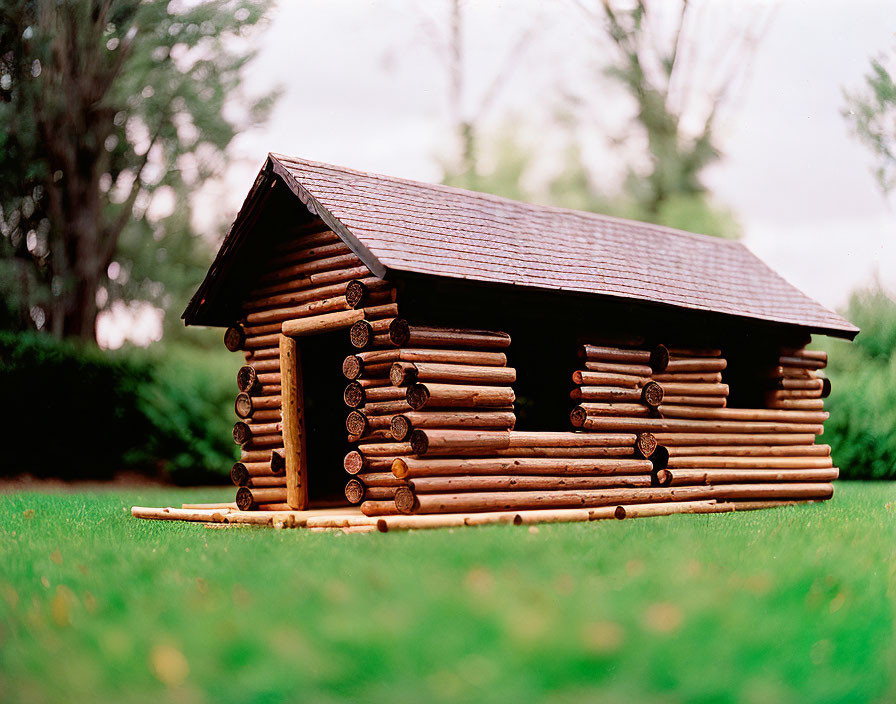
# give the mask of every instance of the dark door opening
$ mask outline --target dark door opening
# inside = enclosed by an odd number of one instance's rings
[[[343,401],[343,390],[346,382],[342,372],[342,363],[347,353],[347,335],[344,329],[297,338],[303,385],[303,397],[301,401],[305,414],[308,497],[311,505],[347,504],[344,492],[347,477],[343,468],[343,459],[348,450],[345,426],[346,408]]]

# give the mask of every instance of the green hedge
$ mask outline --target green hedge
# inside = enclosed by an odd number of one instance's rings
[[[230,354],[159,345],[146,350],[134,349],[110,352],[58,341],[47,335],[0,332],[0,382],[7,412],[4,421],[7,438],[2,473],[71,478],[107,478],[120,471],[135,471],[163,477],[182,484],[225,480],[237,451],[230,437],[237,360]]]

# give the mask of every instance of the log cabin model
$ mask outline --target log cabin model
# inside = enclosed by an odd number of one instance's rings
[[[226,348],[242,356],[233,437],[242,450],[230,474],[237,488],[235,505],[133,510],[140,517],[373,530],[505,522],[522,523],[738,510],[829,499],[837,476],[828,445],[815,442],[828,416],[823,401],[830,391],[824,352],[805,348],[815,334],[853,339],[859,329],[794,288],[739,243],[601,215],[517,202],[486,194],[385,176],[270,154],[202,284],[183,315],[186,324],[222,327]]]

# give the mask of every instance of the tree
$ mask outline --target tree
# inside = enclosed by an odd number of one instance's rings
[[[871,60],[871,71],[865,77],[865,91],[852,94],[845,93],[847,105],[843,112],[844,116],[851,121],[856,134],[873,151],[878,163],[875,174],[881,188],[886,195],[896,187],[896,83],[893,78],[893,70],[896,59],[896,52],[892,52],[890,56],[882,56]]]
[[[624,134],[613,139],[613,143],[626,153],[626,178],[620,197],[613,198],[596,192],[581,161],[581,150],[573,139],[563,170],[551,187],[555,199],[603,203],[614,202],[616,214],[723,236],[737,236],[738,230],[730,214],[711,205],[709,192],[702,180],[703,171],[721,157],[715,133],[719,113],[746,79],[751,58],[771,13],[755,13],[744,22],[716,19],[714,35],[721,39],[712,47],[695,16],[712,9],[683,0],[674,14],[670,5],[637,0],[633,2],[602,0],[593,4],[580,0],[576,3],[598,34],[600,46],[614,57],[601,71],[632,102],[633,114]],[[632,143],[643,143],[646,154],[632,153]],[[579,189],[591,189],[592,195],[585,195],[570,186],[577,185]]]
[[[147,2],[140,0],[7,0],[0,10],[0,247],[7,300],[6,323],[48,329],[58,336],[94,340],[98,311],[116,300],[147,300],[161,306],[170,301],[170,289],[186,279],[193,283],[203,241],[191,231],[188,195],[224,166],[225,150],[236,133],[264,119],[276,96],[271,94],[251,99],[240,94],[246,63],[253,57],[244,37],[265,15],[269,0],[200,0],[196,2]]]

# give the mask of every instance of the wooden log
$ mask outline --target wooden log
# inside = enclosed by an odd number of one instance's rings
[[[621,403],[635,403],[642,402],[654,406],[658,405],[662,401],[663,389],[654,382],[649,382],[643,388],[629,388],[605,386],[583,386],[572,389],[569,395],[572,400],[579,401],[591,401]]]
[[[412,447],[410,443],[365,443],[358,446],[357,450],[366,458],[402,455],[408,455],[412,454]]]
[[[475,350],[477,351],[430,348],[394,348],[390,349],[362,351],[356,354],[363,364],[393,363],[398,361],[411,362],[421,362],[474,365],[479,366],[505,366],[507,362],[506,354],[502,352]]]
[[[792,367],[804,369],[814,370],[823,369],[826,365],[826,360],[812,359],[803,357],[789,356],[782,355],[778,360],[779,365],[785,367]]]
[[[362,319],[364,315],[363,311],[352,310],[338,312],[319,315],[308,318],[301,318],[283,322],[282,327],[283,335],[294,337],[349,327],[355,322]]]
[[[318,221],[317,222],[301,227],[293,234],[288,234],[286,239],[276,243],[273,247],[273,251],[275,255],[279,253],[286,253],[312,246],[334,242],[341,241],[338,235],[328,228],[322,222]]]
[[[720,357],[722,353],[721,348],[699,348],[691,347],[667,346],[670,357],[670,359],[674,359],[684,357]]]
[[[802,348],[781,348],[781,355],[788,357],[794,357],[821,362],[826,364],[828,360],[828,356],[826,352],[821,350],[809,350]]]
[[[275,372],[279,375],[279,350],[277,350],[278,353],[276,357],[266,358],[259,358],[253,357],[247,360],[247,364],[254,369],[257,374]]]
[[[245,334],[241,326],[236,325],[226,328],[223,339],[226,349],[232,352],[242,350],[245,342]]]
[[[585,429],[607,432],[632,432],[649,431],[655,433],[738,433],[749,434],[772,433],[776,434],[791,433],[822,435],[824,426],[818,424],[782,422],[725,420],[709,420],[662,418],[642,418],[634,419],[610,417],[589,417],[584,424]]]
[[[398,457],[391,464],[393,474],[400,479],[404,479],[431,476],[460,475],[505,475],[510,474],[551,475],[558,474],[597,475],[627,475],[648,474],[653,470],[649,460],[628,459],[534,458],[499,457],[495,458],[450,458],[426,459],[406,457]]]
[[[389,376],[391,383],[395,386],[407,386],[419,382],[445,382],[484,385],[512,385],[516,380],[516,369],[508,367],[486,366],[479,366],[422,362],[405,362],[399,361],[392,364]]]
[[[286,267],[267,271],[260,276],[258,281],[263,284],[279,283],[285,280],[299,278],[322,271],[335,270],[359,266],[363,263],[354,253],[350,253],[326,258],[309,261]]]
[[[832,467],[823,468],[766,468],[744,469],[715,468],[705,469],[669,469],[671,486],[724,484],[733,483],[762,482],[830,482],[837,479],[839,475],[839,469]]]
[[[253,509],[260,504],[281,503],[285,502],[287,494],[287,488],[250,488],[242,485],[238,490],[236,496],[236,503],[239,510],[247,511]]]
[[[800,378],[783,377],[772,380],[772,384],[775,388],[785,390],[812,390],[823,391],[825,381],[830,381],[824,378]]]
[[[792,423],[802,423],[821,424],[829,418],[829,413],[813,411],[809,412],[771,409],[726,408],[720,409],[678,407],[668,408],[664,405],[659,409],[665,418],[696,419],[708,419],[734,421],[772,421]]]
[[[286,468],[287,494],[285,500],[294,511],[306,508],[308,504],[306,435],[303,396],[303,386],[300,368],[300,352],[296,340],[285,335],[280,335],[280,371],[282,382],[282,421]]]
[[[630,364],[613,362],[589,361],[584,364],[587,371],[617,374],[642,378],[650,377],[653,373],[652,368],[647,364]]]
[[[245,484],[246,480],[253,477],[273,476],[277,475],[283,477],[285,468],[281,468],[275,471],[269,458],[268,462],[260,461],[255,462],[241,461],[234,463],[231,470],[231,479],[235,485],[240,485]]]
[[[421,411],[396,415],[391,418],[390,425],[392,436],[399,441],[407,439],[414,429],[443,428],[457,428],[512,429],[515,423],[515,414],[511,411],[447,411],[443,412],[433,411]]]
[[[746,433],[694,432],[654,432],[657,442],[665,446],[726,445],[752,445],[761,446],[796,445],[812,445],[815,441],[815,433],[760,433],[754,434]]]
[[[671,360],[663,371],[665,374],[680,373],[690,373],[721,372],[727,368],[727,360],[715,358],[693,358],[691,359],[675,359]]]
[[[279,463],[279,460],[275,460],[274,456],[282,457],[278,452],[278,448],[266,448],[262,450],[241,450],[240,457],[242,462],[266,462],[274,464]],[[285,461],[281,468],[285,470]]]
[[[798,389],[776,390],[766,392],[766,399],[770,401],[781,400],[808,399],[822,399],[822,387],[815,389]]]
[[[727,397],[723,396],[686,396],[664,395],[662,402],[663,406],[680,406],[714,408],[724,408],[727,404]]]
[[[236,399],[234,407],[236,415],[241,418],[248,418],[254,415],[255,411],[260,410],[266,410],[279,409],[281,405],[281,395],[263,396],[254,396],[241,392]]]
[[[492,331],[464,329],[411,326],[404,318],[398,318],[390,324],[389,333],[390,339],[396,346],[427,347],[452,347],[482,349],[505,348],[509,347],[511,340],[507,333]]]
[[[365,442],[369,442],[383,440],[391,441],[394,440],[390,430],[387,428],[382,429],[370,430],[366,432],[357,434],[353,433],[348,433],[348,442],[352,443]]]
[[[361,472],[372,472],[391,471],[391,465],[395,458],[394,456],[377,457],[371,456],[366,456],[357,450],[353,450],[346,454],[343,461],[343,467],[347,473],[355,475]]]
[[[829,445],[778,445],[774,446],[752,445],[703,445],[701,446],[671,446],[667,449],[673,457],[709,456],[774,457],[826,457],[831,455],[831,449]]]
[[[252,350],[260,348],[276,347],[279,339],[279,334],[275,332],[271,334],[256,335],[252,336],[247,335],[243,344],[243,349]]]
[[[367,378],[388,378],[393,363],[373,364],[365,365],[358,355],[350,355],[345,358],[342,367],[343,375],[350,380],[358,380],[362,375]]]
[[[446,476],[417,478],[409,481],[410,487],[415,493],[428,493],[480,491],[571,489],[588,489],[608,487],[649,487],[652,483],[649,475],[574,476],[531,476],[507,475],[473,476]]]
[[[422,513],[450,513],[470,511],[488,511],[538,508],[597,507],[621,504],[704,499],[745,500],[764,499],[826,499],[833,495],[833,486],[828,483],[780,483],[737,484],[657,488],[614,488],[587,490],[529,491],[509,492],[474,492],[450,494],[419,494],[415,496],[412,510]]]
[[[373,403],[402,400],[406,397],[407,393],[405,389],[392,386],[367,386],[366,388],[357,380],[351,382],[345,387],[344,394],[344,401],[349,407],[356,408],[368,403]]]
[[[461,408],[504,407],[513,404],[516,398],[511,387],[463,385],[431,383],[427,384],[415,384],[407,388],[406,397],[407,402],[415,411],[424,408]]]
[[[408,485],[406,481],[396,478],[391,472],[362,473],[355,476],[366,487],[391,487],[395,488]]]
[[[314,287],[348,281],[355,278],[362,278],[371,274],[370,270],[364,265],[345,268],[342,268],[315,273],[305,277],[298,277],[282,282],[261,287],[254,288],[247,297],[246,304],[253,305],[257,301],[271,296],[299,291]]]
[[[278,487],[285,488],[286,486],[285,476],[281,475],[273,475],[269,476],[250,477],[243,485],[252,488],[263,488]]]
[[[676,396],[727,396],[729,392],[729,388],[727,384],[689,383],[682,383],[666,382],[661,384],[664,394]]]
[[[579,355],[581,359],[591,362],[616,363],[640,365],[649,367],[651,360],[651,352],[646,350],[626,349],[617,347],[613,347],[585,344],[579,350]]]
[[[360,506],[362,513],[367,516],[381,516],[394,515],[398,513],[394,501],[384,500],[375,501],[371,500],[369,501],[364,501]]]
[[[350,248],[342,240],[330,243],[324,243],[293,250],[290,252],[276,255],[268,260],[267,264],[267,268],[280,268],[300,262],[315,259],[319,259],[351,253]]]
[[[493,451],[494,456],[521,457],[588,458],[607,458],[611,457],[626,458],[638,457],[632,446],[614,446],[610,447],[602,446],[562,447],[519,447]],[[468,456],[481,453],[469,451],[458,452],[458,455]]]
[[[649,377],[642,377],[638,376],[614,373],[576,370],[578,371],[573,372],[572,379],[574,383],[586,386],[623,387],[633,389],[637,388],[649,381]]]
[[[678,456],[669,458],[667,468],[672,469],[706,468],[729,469],[797,469],[824,468],[833,466],[830,456],[785,457],[779,456],[733,456],[729,457],[714,455],[709,456]]]
[[[663,385],[668,382],[675,383],[702,383],[717,384],[722,382],[722,374],[719,372],[695,372],[691,373],[682,372],[678,373],[666,373],[654,374],[649,378]]]
[[[359,320],[351,326],[349,333],[349,339],[351,344],[355,347],[362,350],[371,347],[390,347],[394,345],[389,337],[388,332],[378,332],[370,321],[364,320]]]
[[[589,415],[600,416],[620,416],[632,418],[637,417],[648,417],[651,413],[651,408],[643,404],[625,403],[586,403],[578,404],[570,413],[570,420],[573,427],[581,428]]]
[[[281,324],[285,321],[296,319],[306,318],[336,311],[345,311],[351,309],[347,302],[344,294],[334,297],[310,301],[300,305],[289,307],[277,307],[272,309],[253,312],[246,316],[246,322],[255,325],[272,325],[272,330],[267,329],[254,331],[259,333],[278,331]],[[253,331],[247,330],[247,334]]]
[[[403,414],[413,410],[409,403],[405,400],[399,400],[397,401],[369,402],[365,404],[362,410],[369,417],[377,415],[386,415]]]
[[[766,403],[771,409],[792,410],[812,410],[821,411],[824,407],[824,401],[821,399],[796,399],[792,400],[770,400]]]
[[[347,302],[351,308],[357,308],[362,307],[370,300],[371,294],[378,292],[394,290],[392,284],[386,280],[374,277],[366,277],[367,278],[351,280],[348,284],[345,292]]]
[[[272,447],[284,447],[283,438],[281,434],[272,434],[268,435],[253,435],[248,442],[241,445],[242,448],[247,451],[258,449],[268,449]]]
[[[279,407],[266,409],[256,409],[252,411],[250,419],[252,423],[258,423],[279,422],[281,419],[281,411]]]

